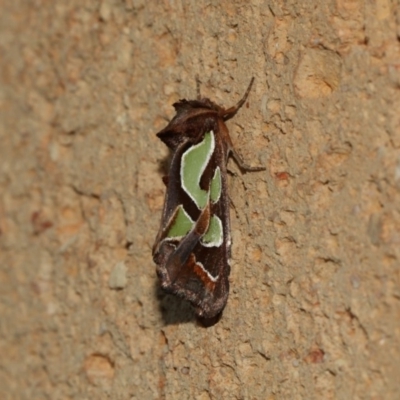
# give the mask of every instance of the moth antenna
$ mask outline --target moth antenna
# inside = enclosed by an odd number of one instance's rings
[[[229,108],[223,111],[222,118],[225,120],[232,118],[243,105],[245,102],[251,90],[254,81],[254,77],[252,77],[249,85],[244,95],[243,96],[236,105]]]
[[[201,99],[200,86],[201,82],[200,81],[199,76],[200,75],[196,74],[196,88],[197,96],[197,100],[200,100]]]

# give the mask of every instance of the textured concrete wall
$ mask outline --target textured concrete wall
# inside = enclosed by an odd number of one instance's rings
[[[0,350],[0,398],[12,399],[399,399],[400,395],[400,16],[398,1],[382,0],[226,1],[60,0],[55,2],[2,0],[0,19]],[[230,298],[221,322],[207,329],[198,326],[188,305],[159,292],[151,251],[161,215],[164,187],[161,179],[168,152],[155,135],[173,114],[172,103],[181,97],[195,98],[195,74],[202,78],[202,93],[222,105],[231,106],[239,99],[253,75],[256,80],[248,103],[229,124],[234,142],[246,162],[265,164],[267,171],[241,174],[234,162],[229,162],[233,251]]]

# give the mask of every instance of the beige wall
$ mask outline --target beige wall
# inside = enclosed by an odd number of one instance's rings
[[[0,398],[12,399],[400,399],[400,14],[398,2],[388,0],[218,1],[123,1],[63,0],[51,2],[2,0],[0,19]],[[266,165],[266,171],[242,174],[233,161],[229,162],[233,251],[230,299],[220,322],[207,330],[198,326],[188,305],[159,292],[151,250],[161,216],[164,188],[161,178],[169,152],[155,135],[173,115],[172,103],[178,99],[196,97],[195,74],[202,78],[202,93],[224,106],[232,105],[240,98],[253,75],[256,80],[248,103],[228,125],[235,144],[246,162]]]

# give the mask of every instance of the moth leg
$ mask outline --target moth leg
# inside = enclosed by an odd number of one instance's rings
[[[237,214],[237,209],[235,205],[233,200],[229,194],[228,195],[229,203],[230,205],[235,211]]]
[[[166,175],[162,177],[162,180],[165,186],[168,187],[169,180],[169,176],[167,175]]]
[[[251,166],[243,161],[241,157],[239,155],[235,150],[236,149],[232,148],[230,149],[230,153],[240,168],[241,169],[244,171],[261,171],[266,169],[266,167],[260,166]]]

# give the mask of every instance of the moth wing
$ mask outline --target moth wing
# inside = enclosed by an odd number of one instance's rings
[[[229,207],[226,191],[227,187],[226,176],[226,151],[221,136],[219,138],[217,120],[213,129],[209,129],[215,140],[213,151],[202,173],[199,184],[201,189],[208,194],[208,200],[205,208],[201,210],[188,192],[184,190],[182,183],[181,168],[185,153],[197,144],[185,142],[177,148],[171,161],[170,171],[161,227],[153,251],[154,257],[163,288],[188,300],[195,306],[197,315],[207,318],[215,316],[225,307],[229,290],[228,278],[230,270],[229,264],[230,252]],[[184,209],[185,214],[193,221],[193,228],[181,237],[175,238],[167,237],[178,215],[181,211],[180,206]]]

